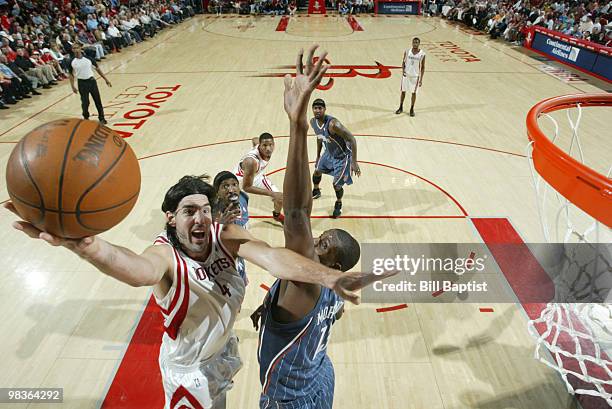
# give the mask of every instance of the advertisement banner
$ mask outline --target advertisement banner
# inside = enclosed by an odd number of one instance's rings
[[[417,15],[420,14],[420,2],[416,1],[407,1],[395,0],[393,1],[377,1],[377,8],[376,13],[381,14],[413,15]]]
[[[589,50],[568,43],[564,41],[552,38],[542,33],[535,31],[535,37],[532,43],[532,48],[538,50],[555,57],[563,62],[571,64],[587,70],[592,71],[594,65],[597,58],[597,54]]]

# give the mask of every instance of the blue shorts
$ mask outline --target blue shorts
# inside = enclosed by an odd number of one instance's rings
[[[349,154],[342,158],[334,158],[325,151],[319,160],[316,166],[316,170],[324,174],[332,175],[334,179],[333,181],[334,187],[340,187],[344,185],[350,185],[353,183],[351,175],[351,166],[352,156]]]

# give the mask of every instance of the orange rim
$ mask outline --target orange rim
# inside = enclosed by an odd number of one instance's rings
[[[538,118],[543,114],[563,109],[569,109],[579,104],[583,107],[600,106],[612,106],[612,94],[582,94],[558,96],[544,100],[533,106],[527,115],[526,123],[529,140],[534,142],[532,156],[535,169],[552,187],[582,210],[607,226],[612,228],[612,180],[577,161],[555,145],[551,141],[540,129],[538,123]]]

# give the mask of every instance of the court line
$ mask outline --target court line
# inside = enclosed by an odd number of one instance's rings
[[[354,136],[361,137],[400,139],[455,145],[460,146],[500,153],[521,157],[525,157],[525,155],[475,145],[465,144],[454,142],[423,138],[397,136],[366,134],[354,134]],[[250,141],[250,138],[244,138],[198,145],[160,152],[155,154],[148,155],[138,158],[139,161],[152,158],[189,150],[198,149],[212,146],[236,143]],[[456,200],[445,191],[431,182],[424,179],[417,175],[414,176],[426,181],[442,191],[458,205],[464,216],[429,216],[420,218],[462,218],[467,217],[467,213]],[[365,161],[359,161],[359,162],[388,167],[398,170],[405,173],[411,174],[412,173],[391,166]],[[368,216],[368,218],[419,218],[415,216],[404,217],[382,216]],[[289,138],[289,135],[281,135],[274,137],[277,139]],[[357,218],[357,216],[342,216],[345,218]],[[271,172],[269,175],[284,169],[284,168]],[[6,202],[10,199],[6,199],[0,203],[1,204]],[[311,216],[314,218],[319,218],[319,216]],[[4,142],[7,143],[19,143],[17,142]],[[314,136],[314,134],[308,134],[308,136]]]
[[[405,304],[401,304],[393,306],[387,307],[378,308],[377,307],[376,312],[381,313],[399,310],[408,308],[408,305],[404,303]]]
[[[175,32],[160,41],[141,51],[132,57],[122,61],[116,66],[110,69],[105,73],[110,74],[117,69],[126,64],[132,61],[143,54],[152,49],[162,44],[168,40],[185,31],[190,27],[186,25],[183,29],[175,31]],[[25,119],[1,133],[0,132],[0,137],[15,129],[25,123],[32,119],[38,115],[52,107],[60,102],[73,95],[71,91],[68,95],[66,95],[48,106]],[[100,77],[95,78],[99,79]]]
[[[382,163],[366,161],[357,161],[360,163],[367,164],[389,168],[415,177],[431,185],[440,191],[453,201],[463,214],[463,216],[426,216],[422,217],[418,216],[377,216],[344,216],[344,218],[416,218],[464,218],[468,216],[468,214],[458,201],[450,194],[438,185],[424,177],[403,169]],[[283,167],[265,174],[268,176],[284,170],[287,168]],[[327,218],[327,216],[311,216],[311,218]],[[313,160],[308,163],[313,164]]]
[[[354,40],[330,40],[333,38],[337,38],[341,37],[345,38],[352,35],[353,33],[342,36],[326,37],[320,40],[326,43],[348,43],[361,42],[384,41],[389,41],[403,39],[410,39],[416,36],[422,36],[437,30],[438,27],[425,21],[418,21],[432,28],[425,31],[413,33],[405,36],[393,37],[374,38]],[[293,37],[290,39],[256,38],[241,36],[236,36],[207,30],[207,26],[202,28],[202,30],[212,35],[217,35],[217,36],[233,38],[241,40],[248,39],[254,41],[285,42],[293,42],[297,43],[301,42],[306,43],[311,43],[313,39],[307,39],[301,40],[296,35],[289,32],[284,32],[288,35]]]
[[[454,145],[471,148],[485,150],[493,152],[506,154],[519,157],[525,158],[525,155],[497,149],[474,145],[448,141],[427,138],[411,137],[386,135],[366,134],[354,134],[354,136],[365,137],[399,139],[411,140],[445,144]],[[191,146],[157,153],[137,158],[142,160],[188,150],[197,149],[210,146],[227,144],[239,142],[250,141],[250,137],[243,139],[238,139],[211,143]],[[287,135],[274,136],[277,139],[284,139],[290,137]],[[308,134],[308,136],[316,136],[313,134]]]

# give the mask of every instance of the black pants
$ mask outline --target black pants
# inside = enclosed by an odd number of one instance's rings
[[[98,113],[98,120],[104,120],[104,113],[99,91],[96,81],[92,76],[90,79],[84,80],[78,79],[78,90],[81,97],[82,109],[83,117],[88,120],[89,116],[89,95],[91,94],[97,109]]]

